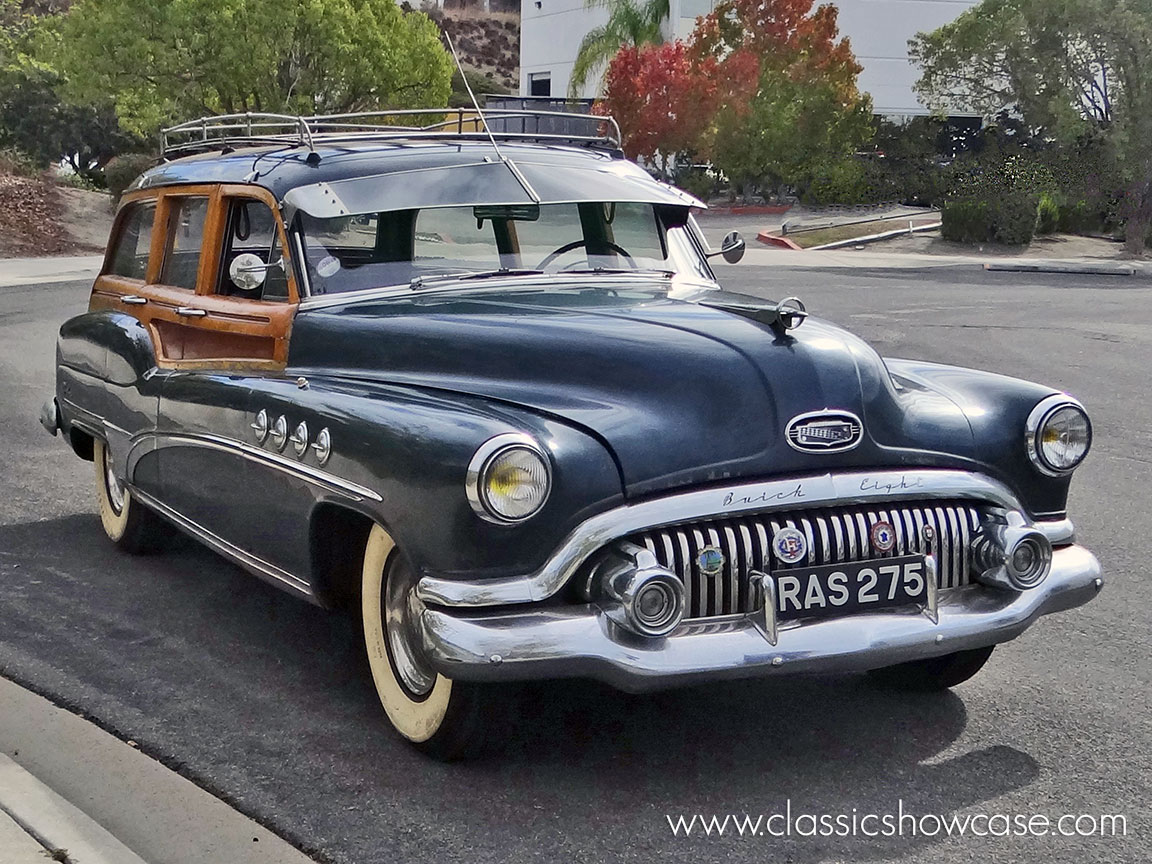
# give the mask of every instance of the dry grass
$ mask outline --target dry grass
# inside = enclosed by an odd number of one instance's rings
[[[787,235],[789,239],[804,248],[811,248],[837,242],[869,236],[907,227],[907,223],[899,220],[883,220],[811,230]]]

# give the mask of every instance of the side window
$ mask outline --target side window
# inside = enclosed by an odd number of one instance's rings
[[[120,230],[116,238],[110,266],[109,274],[142,280],[146,279],[156,206],[154,202],[130,204],[120,222]]]
[[[271,267],[262,273],[263,279],[252,290],[246,290],[230,277],[232,263],[237,257],[247,254],[256,256],[261,264],[273,264],[281,259],[282,253],[276,217],[271,208],[261,200],[232,199],[228,211],[227,231],[221,265],[221,272],[217,285],[217,294],[270,301],[287,301],[289,297],[287,274],[282,267]]]
[[[162,284],[195,291],[209,199],[197,196],[171,199],[168,225],[169,237],[160,280]]]

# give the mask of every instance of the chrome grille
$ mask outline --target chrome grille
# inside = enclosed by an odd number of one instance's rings
[[[806,535],[809,551],[804,564],[832,564],[929,553],[937,556],[938,588],[952,588],[970,583],[969,547],[981,521],[980,507],[972,502],[905,503],[896,508],[863,507],[783,511],[726,519],[711,520],[658,528],[631,535],[627,539],[651,550],[663,566],[680,576],[685,586],[687,620],[753,612],[762,606],[761,590],[750,580],[750,573],[796,566],[780,564],[771,551],[773,535],[783,527],[794,527]],[[893,524],[897,541],[892,551],[885,553],[871,549],[870,527],[880,520]],[[726,558],[722,572],[714,576],[701,573],[695,563],[701,550],[710,545],[720,548]],[[935,529],[935,539],[929,549],[923,538],[925,526]]]

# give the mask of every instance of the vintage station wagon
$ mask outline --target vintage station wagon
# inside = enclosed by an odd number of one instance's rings
[[[976,674],[997,644],[1015,638],[1040,617],[1090,601],[1102,586],[1098,561],[1076,542],[1066,508],[1070,477],[1090,449],[1091,423],[1078,401],[1047,387],[985,372],[881,357],[864,342],[788,300],[777,302],[723,292],[708,262],[715,253],[738,261],[744,242],[733,235],[713,254],[691,215],[701,203],[624,160],[613,123],[605,118],[493,111],[480,131],[443,111],[416,127],[421,115],[293,118],[259,115],[207,118],[167,130],[163,159],[125,194],[88,310],[60,329],[57,388],[41,420],[95,466],[100,516],[108,537],[129,553],[153,549],[172,524],[274,585],[322,606],[359,608],[372,675],[385,712],[397,732],[437,758],[460,756],[484,739],[502,680],[588,676],[634,691],[725,677],[865,669],[892,686],[946,689]]]

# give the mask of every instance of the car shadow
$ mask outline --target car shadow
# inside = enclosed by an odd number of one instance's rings
[[[479,760],[451,765],[435,764],[408,747],[389,730],[375,698],[355,619],[315,608],[258,581],[195,543],[179,542],[159,556],[132,558],[113,549],[90,514],[28,524],[0,527],[0,672],[101,723],[304,847],[353,861],[409,860],[456,836],[508,859],[529,853],[568,857],[574,837],[590,858],[616,857],[631,843],[667,860],[753,860],[797,856],[805,860],[880,860],[914,854],[944,837],[791,836],[749,844],[730,828],[724,837],[674,838],[668,819],[784,812],[790,800],[794,815],[896,813],[951,815],[1026,786],[1038,776],[1039,766],[1028,753],[990,741],[960,744],[967,722],[964,691],[905,695],[876,688],[861,674],[715,683],[636,697],[587,680],[508,687],[514,705],[497,746]],[[381,825],[395,829],[383,841]]]

